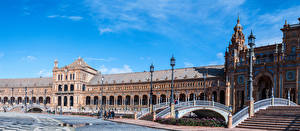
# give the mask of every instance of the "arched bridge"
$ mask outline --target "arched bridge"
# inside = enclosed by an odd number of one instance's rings
[[[180,103],[175,105],[176,118],[180,118],[187,114],[187,113],[192,112],[198,110],[208,110],[213,111],[219,114],[224,117],[224,118],[227,122],[228,116],[228,115],[230,112],[230,108],[224,105],[217,102],[211,101],[197,100],[193,100],[195,101],[180,102]],[[154,105],[154,111],[160,110],[163,109],[163,110],[159,112],[156,116],[158,118],[164,118],[169,116],[170,110],[169,103],[162,103],[160,104]],[[147,107],[137,114],[138,115],[137,117],[138,119],[143,117],[144,116],[149,113],[149,109]]]
[[[213,111],[221,115],[226,121],[227,123],[228,119],[228,116],[230,112],[230,108],[224,105],[217,102],[212,101],[196,100],[197,101],[192,101],[182,102],[178,104],[175,105],[175,116],[176,118],[180,118],[187,114],[188,113],[199,110],[208,110]],[[168,107],[163,110],[164,111],[159,112],[156,116],[158,118],[164,118],[169,116],[170,114],[170,107]]]
[[[44,111],[48,111],[46,110],[51,109],[49,107],[42,104],[30,104],[24,105],[26,104],[19,104],[11,105],[7,104],[9,105],[3,105],[1,109],[3,111],[8,112],[18,110],[16,111],[24,112],[26,111],[27,112],[33,109],[37,109],[44,112]]]

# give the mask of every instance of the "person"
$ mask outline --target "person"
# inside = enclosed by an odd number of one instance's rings
[[[107,111],[105,109],[104,115],[104,119],[107,119]]]
[[[113,120],[115,116],[115,112],[113,111],[112,111],[112,118]]]
[[[110,110],[108,116],[110,117],[108,117],[110,120],[111,116],[111,112]]]

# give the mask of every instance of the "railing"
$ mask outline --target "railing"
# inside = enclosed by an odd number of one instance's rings
[[[155,111],[162,108],[168,107],[170,103],[168,102],[163,102],[165,103],[161,103],[154,105],[153,106],[154,111]],[[149,108],[142,108],[140,112],[137,113],[137,117],[138,119],[149,113]]]
[[[193,101],[181,102],[180,103],[175,105],[175,110],[177,110],[184,107],[200,106],[211,107],[218,108],[222,110],[224,110],[228,112],[230,111],[230,108],[220,103],[212,101],[196,100],[197,101]],[[170,107],[168,107],[156,115],[158,117],[163,117],[169,113],[170,111]]]
[[[9,111],[15,108],[19,107],[23,107],[22,110],[23,112],[25,108],[25,104],[15,104],[17,105],[12,105],[4,106],[3,109],[4,107],[6,111]],[[27,109],[29,109],[33,107],[37,107],[43,109],[48,109],[48,107],[45,107],[43,103],[42,105],[40,104],[27,104],[26,107],[27,105]]]
[[[288,100],[289,99],[277,98],[269,98],[267,99],[261,100],[254,103],[254,113],[261,109],[264,109],[270,106],[284,106],[288,105],[293,106],[297,106],[297,104],[293,102]],[[232,127],[234,127],[236,126],[244,120],[248,118],[249,116],[249,110],[248,112],[249,106],[248,106],[243,109],[235,114],[232,118]]]

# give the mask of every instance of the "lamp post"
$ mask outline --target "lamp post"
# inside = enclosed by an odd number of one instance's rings
[[[249,107],[249,117],[252,117],[254,114],[254,106],[253,91],[253,73],[252,75],[253,69],[253,63],[254,51],[253,47],[255,44],[255,39],[256,39],[251,30],[251,33],[249,37],[248,38],[248,44],[250,47],[249,52],[250,50],[249,61],[249,100],[250,98]]]
[[[202,99],[206,100],[206,80],[207,72],[204,71],[203,73],[204,83],[204,98]]]
[[[100,103],[101,104],[100,107],[101,105],[100,110],[99,118],[102,118],[103,110],[103,99],[102,101],[103,95],[103,86],[104,76],[102,76],[101,79],[101,90],[100,99]]]
[[[47,100],[46,102],[46,96],[47,90],[45,88],[44,93],[44,106],[46,109],[46,104]]]
[[[14,100],[13,98],[13,94],[14,88],[11,89],[12,93],[11,91],[12,94],[11,99],[11,104],[12,106],[14,101],[12,100]]]
[[[174,75],[174,73],[175,59],[173,55],[170,60],[170,64],[172,68],[171,84],[171,89],[170,104],[170,116],[171,118],[175,118],[175,114],[174,103],[174,77],[173,79]]]
[[[25,105],[25,114],[27,111],[27,87],[25,87],[25,101],[24,99]]]
[[[150,112],[153,113],[153,88],[152,81],[154,69],[154,65],[152,63],[150,66],[150,73],[151,77],[150,86]]]

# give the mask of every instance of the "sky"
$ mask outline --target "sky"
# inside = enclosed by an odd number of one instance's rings
[[[294,0],[182,0],[79,0],[1,0],[0,5],[0,78],[51,77],[55,59],[57,59],[60,67],[70,64],[79,57],[83,58],[90,66],[106,74],[149,71],[149,67],[152,62],[157,70],[170,69],[170,59],[173,54],[176,59],[176,68],[180,68],[213,65],[219,65],[224,63],[224,52],[230,40],[238,15],[244,30],[245,37],[252,29],[256,37],[256,46],[278,43],[282,41],[282,34],[280,30],[283,26],[285,19],[290,24],[298,23],[297,19],[300,15],[300,0]]]

